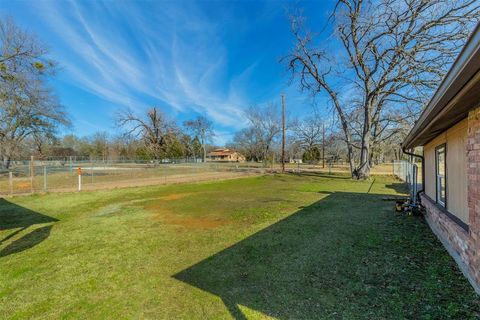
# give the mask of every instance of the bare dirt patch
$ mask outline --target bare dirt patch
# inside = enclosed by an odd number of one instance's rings
[[[191,193],[173,193],[175,194],[170,194],[166,196],[160,197],[158,199],[166,201],[173,201],[181,199],[189,195]]]
[[[155,201],[154,203],[150,203],[144,206],[145,209],[155,213],[154,218],[155,220],[159,220],[164,224],[180,226],[187,229],[211,229],[226,225],[230,223],[228,219],[204,216],[200,217],[179,215],[174,213],[169,209],[165,207],[165,202],[177,200],[181,199],[189,195],[191,193],[177,193],[157,198],[161,201]]]

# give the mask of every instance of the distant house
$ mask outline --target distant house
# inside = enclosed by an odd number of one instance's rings
[[[402,148],[406,151],[419,146],[423,147],[423,186],[423,190],[420,194],[421,203],[426,209],[425,218],[431,228],[455,260],[478,293],[480,293],[480,25],[477,27],[418,120],[402,144]]]
[[[241,162],[245,161],[245,157],[241,154],[235,151],[225,148],[219,148],[207,154],[207,160],[211,161],[226,162]]]

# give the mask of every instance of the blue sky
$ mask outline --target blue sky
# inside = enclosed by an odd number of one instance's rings
[[[11,16],[22,27],[34,33],[49,46],[52,57],[59,62],[61,69],[52,83],[62,103],[66,106],[75,126],[64,133],[89,135],[97,131],[106,131],[112,134],[121,132],[114,125],[115,114],[120,110],[128,108],[141,115],[151,106],[159,106],[167,115],[180,123],[201,113],[215,122],[216,143],[222,144],[228,141],[236,131],[246,125],[241,110],[251,106],[280,101],[280,93],[286,93],[289,113],[293,116],[300,116],[311,111],[311,100],[308,94],[301,94],[295,85],[288,86],[290,76],[278,59],[288,53],[293,43],[285,10],[292,9],[294,4],[310,13],[308,20],[310,27],[321,29],[332,7],[328,1],[305,2],[260,1],[81,1],[3,1],[0,10],[1,16]]]

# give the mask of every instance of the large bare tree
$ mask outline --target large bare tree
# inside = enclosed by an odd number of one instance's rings
[[[291,20],[291,28],[296,41],[293,50],[286,58],[293,75],[298,79],[302,89],[310,90],[315,94],[324,92],[332,102],[339,119],[348,151],[350,168],[354,178],[367,178],[370,172],[372,147],[396,133],[396,127],[413,118],[418,112],[441,80],[467,38],[469,33],[478,20],[480,3],[476,0],[338,0],[329,22],[335,31],[330,40],[338,43],[343,55],[317,41],[318,34],[307,31],[302,15],[292,15]],[[354,148],[360,152],[359,163],[355,163],[353,158]],[[341,92],[347,92],[352,99]]]
[[[317,112],[314,112],[313,115],[308,116],[301,120],[295,122],[291,130],[293,134],[295,140],[302,148],[304,152],[309,153],[313,152],[316,154],[321,151],[321,157],[324,165],[325,161],[325,125],[323,120]]]
[[[258,144],[256,148],[261,152],[261,158],[264,162],[265,166],[267,161],[269,153],[276,138],[278,138],[282,130],[281,123],[281,114],[278,108],[275,104],[270,104],[264,107],[251,107],[245,111],[245,115],[250,124],[250,131],[255,137],[254,141]]]
[[[258,161],[263,160],[263,149],[261,141],[258,139],[262,138],[258,135],[258,132],[252,127],[250,126],[235,133],[231,146],[232,148],[236,149],[244,154],[247,160],[252,161]]]
[[[280,134],[282,129],[281,124],[282,124],[280,111],[275,104],[269,104],[265,106],[256,106],[245,109],[244,114],[248,122],[248,126],[235,134],[232,142],[236,149],[238,149],[244,153],[248,160],[263,161],[266,166],[268,158],[272,151],[272,149]],[[289,125],[287,122],[287,128]]]
[[[3,166],[8,167],[13,156],[17,153],[19,148],[26,138],[33,136],[39,137],[52,135],[59,125],[68,125],[69,121],[62,106],[47,83],[49,77],[55,73],[55,63],[48,56],[48,52],[45,46],[32,35],[19,28],[10,18],[0,19],[0,154]]]
[[[316,115],[312,115],[314,116],[309,116],[302,120],[298,121],[293,125],[292,129],[295,140],[298,141],[304,150],[307,150],[315,146],[319,146],[322,142],[323,128],[323,123],[321,119]]]
[[[164,158],[172,141],[178,134],[178,129],[173,121],[168,120],[158,107],[152,107],[144,117],[138,116],[130,110],[122,111],[117,117],[117,122],[120,127],[124,127],[126,130],[126,135],[129,136],[140,139],[144,144],[147,149],[153,156],[157,160]]]

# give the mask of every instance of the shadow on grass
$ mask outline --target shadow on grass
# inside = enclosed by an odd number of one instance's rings
[[[465,312],[464,302],[470,298],[473,291],[422,220],[415,217],[395,216],[392,205],[381,200],[384,195],[335,192],[321,200],[258,232],[222,251],[174,275],[174,278],[220,297],[232,316],[237,319],[246,318],[239,306],[244,306],[272,317],[301,319],[362,317],[367,318],[392,318],[435,316],[444,316],[445,309],[454,310],[457,303],[461,312]],[[444,306],[437,301],[449,301]],[[457,294],[465,289],[465,296]]]
[[[19,206],[0,197],[0,231],[7,230],[14,230],[12,232],[2,239],[0,239],[0,245],[12,238],[21,232],[36,224],[44,224],[58,221],[57,219],[50,217],[26,208]],[[48,225],[36,229],[18,239],[15,240],[0,251],[0,257],[2,257],[23,251],[33,247],[43,241],[49,236],[52,226],[53,225]]]
[[[390,189],[394,190],[398,193],[404,194],[408,194],[409,192],[408,185],[404,182],[394,182],[396,183],[387,184],[386,187]]]
[[[347,173],[340,173],[334,172],[330,173],[322,172],[317,172],[311,171],[313,172],[304,171],[300,171],[302,172],[287,172],[286,174],[297,176],[309,177],[324,178],[340,179],[344,180],[348,180],[352,179],[350,175]]]
[[[14,241],[10,244],[0,251],[0,257],[3,257],[12,254],[24,251],[33,247],[45,240],[50,234],[51,229],[52,225],[40,227],[20,238]]]

